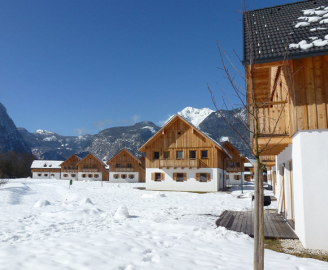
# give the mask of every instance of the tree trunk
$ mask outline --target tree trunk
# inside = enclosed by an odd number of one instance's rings
[[[263,183],[261,175],[259,157],[257,157],[257,161],[254,165],[254,171],[255,177],[254,181],[255,183],[254,194],[255,198],[254,205],[254,270],[264,270],[264,222],[263,203],[264,199],[263,194]]]

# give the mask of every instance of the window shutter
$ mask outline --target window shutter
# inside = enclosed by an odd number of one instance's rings
[[[207,181],[211,181],[211,174],[209,173],[207,173]]]
[[[229,175],[227,173],[226,175],[226,179],[228,180],[229,179]]]
[[[234,179],[236,180],[237,179],[237,175],[234,175]]]
[[[177,178],[177,173],[173,173],[173,180],[175,180],[176,182]]]
[[[155,180],[155,173],[151,173],[151,180]]]
[[[183,181],[186,181],[187,180],[186,173],[183,173]]]
[[[196,173],[196,181],[200,181],[200,173]]]
[[[161,180],[164,180],[165,178],[165,174],[163,173],[161,173]]]

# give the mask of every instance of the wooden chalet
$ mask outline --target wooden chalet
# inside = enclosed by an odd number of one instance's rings
[[[93,155],[93,154],[89,153],[88,155],[81,160],[76,164],[78,168],[78,180],[83,180],[108,181],[109,174],[105,167],[106,164],[105,164],[100,160]]]
[[[243,156],[241,156],[241,153],[228,141],[224,141],[226,142],[221,142],[222,147],[230,154],[231,158],[229,158],[225,159],[226,178],[227,182],[228,185],[232,185],[241,184],[241,176],[242,178],[241,172],[244,172],[243,173],[244,181],[246,177],[248,181],[250,180],[251,176],[249,168],[247,166],[247,172],[244,164],[249,163],[249,162],[247,158]]]
[[[328,27],[326,27],[328,12],[328,2],[324,0],[302,1],[279,6],[244,12],[244,64],[246,68],[247,92],[247,105],[251,112],[259,111],[259,147],[263,150],[261,159],[272,172],[274,191],[278,200],[278,209],[291,224],[305,247],[310,248],[328,249],[328,237],[324,226],[328,221],[328,215],[321,215],[326,211],[325,207],[328,203],[328,198],[322,191],[328,189],[328,183],[325,178],[328,160]],[[254,132],[254,119],[252,113],[248,115],[250,128]]]
[[[34,160],[31,165],[31,169],[32,177],[38,179],[60,179],[61,175],[61,169],[60,164],[64,161],[50,160]]]
[[[107,163],[109,166],[109,182],[122,183],[145,182],[145,171],[142,167],[142,162],[133,155],[125,148],[124,148],[111,158]]]
[[[77,165],[81,160],[81,158],[74,154],[73,155],[68,158],[68,159],[61,163],[60,168],[61,166],[61,179],[66,180],[64,179],[68,180],[72,179],[73,180],[78,180],[78,165]]]
[[[223,188],[225,175],[224,166],[224,159],[230,156],[222,146],[196,128],[184,118],[177,114],[170,119],[164,126],[139,149],[139,151],[145,153],[146,183],[146,188],[153,190],[169,190],[192,191],[216,191]]]

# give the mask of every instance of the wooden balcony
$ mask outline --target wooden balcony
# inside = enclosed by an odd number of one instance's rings
[[[187,159],[159,159],[159,168],[165,167],[169,168],[170,167],[176,168],[178,167],[185,168],[183,167],[194,168],[198,168],[200,167],[200,163],[199,159],[191,159],[185,158]]]
[[[96,168],[84,168],[83,167],[82,172],[98,172],[98,169]]]
[[[258,108],[259,130],[259,137],[258,141],[260,149],[264,149],[260,156],[272,156],[277,155],[283,151],[288,145],[292,143],[292,140],[290,136],[290,121],[289,114],[288,103],[284,101],[270,101],[272,102],[260,103],[257,104]],[[255,128],[254,123],[254,117],[249,114],[249,123],[251,132],[254,132]],[[255,115],[254,104],[249,104],[250,109]],[[270,161],[271,167],[274,161],[272,157],[269,161]]]
[[[78,173],[78,170],[76,169],[63,169],[60,171],[64,172],[71,173]]]
[[[115,170],[115,172],[133,172],[134,170],[134,168],[128,167],[116,167]]]
[[[290,122],[288,108],[288,103],[284,101],[274,101],[276,102],[257,103],[258,108],[259,128],[259,133],[262,135],[276,134],[279,135],[289,135]],[[254,120],[252,115],[249,115],[249,122],[251,131],[254,132]],[[255,115],[254,105],[250,103],[249,108]]]

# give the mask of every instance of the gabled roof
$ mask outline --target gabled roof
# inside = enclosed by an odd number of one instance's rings
[[[84,157],[84,158],[77,163],[77,165],[84,161],[86,159],[90,157],[91,156],[101,163],[104,167],[106,164],[91,153],[88,154],[88,155]]]
[[[170,118],[162,127],[159,131],[152,136],[142,147],[140,147],[138,151],[143,152],[145,151],[145,146],[154,140],[161,135],[163,130],[174,121],[178,118],[184,122],[192,128],[212,142],[214,145],[216,147],[222,151],[226,154],[231,158],[230,154],[217,142],[209,136],[201,131],[197,128],[191,123],[186,119],[180,115],[178,114],[176,114]]]
[[[304,1],[250,11],[246,12],[243,18],[244,64],[248,66],[250,59],[250,40],[251,40],[254,64],[264,63],[278,61],[286,59],[294,59],[324,55],[328,54],[328,0],[317,0],[315,1]]]
[[[221,142],[221,145],[224,147],[226,145],[233,149],[234,151],[238,153],[238,155],[240,155],[240,151],[233,145],[228,141],[223,141],[225,142]],[[248,158],[243,155],[243,159],[247,161],[249,161]]]
[[[132,157],[139,163],[141,164],[141,161],[138,159],[130,152],[125,148],[124,148],[119,151],[108,161],[107,162],[106,164],[108,164],[117,156],[122,152],[124,151],[126,152]]]
[[[61,163],[61,166],[65,164],[65,162],[66,162],[74,156],[78,159],[78,160],[77,164],[82,158],[79,157],[75,154],[72,155],[64,161]]]
[[[50,169],[61,169],[60,164],[64,161],[50,160],[34,160],[31,165],[31,169],[36,168],[40,168],[45,169],[43,168]]]

